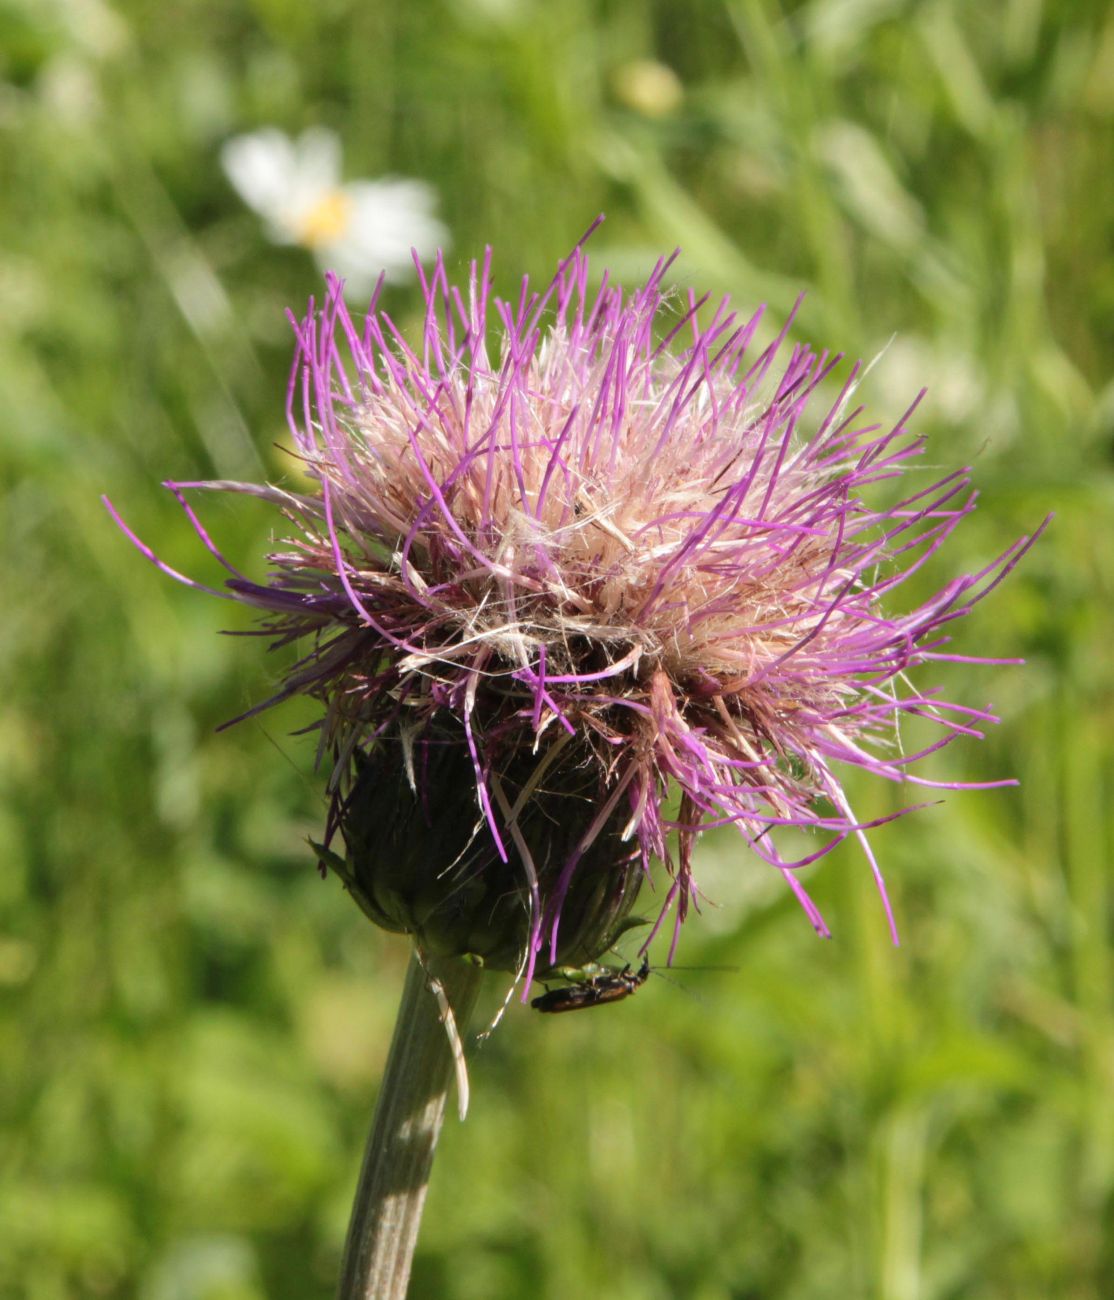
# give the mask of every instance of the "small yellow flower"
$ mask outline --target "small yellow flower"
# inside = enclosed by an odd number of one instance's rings
[[[625,63],[616,69],[613,78],[613,87],[616,96],[621,103],[646,117],[659,118],[668,116],[679,108],[684,98],[683,85],[674,70],[667,65],[654,60],[640,59]]]

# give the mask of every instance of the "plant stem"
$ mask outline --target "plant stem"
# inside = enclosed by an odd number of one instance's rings
[[[454,1055],[429,979],[440,981],[459,1030],[463,1034],[479,989],[482,969],[459,959],[427,959],[424,966],[415,952],[411,957],[396,1024],[352,1210],[337,1300],[404,1300],[434,1154],[454,1073]]]

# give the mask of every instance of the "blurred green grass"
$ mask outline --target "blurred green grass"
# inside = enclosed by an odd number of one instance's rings
[[[501,285],[546,272],[600,209],[609,213],[592,258],[632,278],[676,243],[685,249],[678,279],[782,312],[807,288],[799,335],[878,361],[864,391],[881,419],[929,385],[920,421],[942,466],[974,460],[984,507],[926,581],[986,558],[1055,509],[1052,532],[961,638],[969,651],[1026,655],[1026,669],[950,670],[971,702],[993,699],[1005,722],[984,744],[947,751],[936,771],[980,780],[1016,773],[1020,790],[963,794],[875,836],[903,923],[904,947],[891,949],[868,873],[852,851],[832,857],[813,882],[837,939],[821,945],[789,899],[727,840],[709,838],[700,876],[717,907],[686,929],[680,961],[737,967],[654,982],[621,1009],[548,1022],[516,1008],[473,1061],[474,1113],[443,1139],[412,1290],[420,1297],[962,1300],[1107,1296],[1114,1267],[1114,1074],[1109,885],[1112,701],[1114,207],[1114,21],[1105,2],[929,0],[652,0],[433,0],[429,3],[0,0],[0,367],[4,561],[0,727],[0,1297],[236,1300],[331,1295],[347,1210],[404,965],[404,945],[374,934],[334,884],[318,881],[305,846],[323,806],[297,707],[215,736],[216,725],[265,695],[282,667],[219,629],[249,627],[246,615],[175,587],[143,563],[109,524],[96,498],[107,490],[170,563],[205,578],[209,561],[157,483],[166,477],[277,477],[289,335],[281,313],[318,288],[304,253],[268,246],[216,163],[222,140],[258,125],[330,125],[343,136],[349,175],[421,175],[439,187],[458,266],[491,242]],[[216,501],[207,517],[230,555],[262,555],[269,519]],[[884,811],[895,792],[863,787],[860,811]],[[411,315],[408,291],[392,290],[391,309]]]

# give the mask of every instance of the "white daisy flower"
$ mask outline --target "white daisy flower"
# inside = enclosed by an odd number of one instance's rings
[[[294,141],[275,127],[231,138],[221,149],[221,162],[227,176],[245,203],[263,217],[267,237],[278,244],[299,244],[312,252],[320,268],[340,274],[353,296],[368,293],[382,271],[391,280],[403,280],[413,273],[412,248],[424,259],[449,244],[448,229],[433,215],[437,199],[433,188],[419,179],[387,178],[341,182],[341,146],[335,133],[325,128],[310,128]]]

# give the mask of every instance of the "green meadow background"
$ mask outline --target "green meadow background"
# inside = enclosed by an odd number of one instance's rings
[[[1005,586],[958,630],[961,651],[1025,656],[1026,668],[941,668],[952,697],[995,705],[1004,720],[984,742],[958,744],[929,765],[943,779],[1020,777],[1019,789],[963,794],[875,833],[904,938],[892,948],[865,863],[848,848],[810,877],[836,938],[821,943],[783,887],[733,840],[708,836],[698,867],[710,904],[685,930],[679,962],[723,968],[654,979],[627,1004],[550,1021],[516,1005],[472,1062],[473,1113],[445,1126],[411,1291],[418,1300],[690,1300],[1103,1300],[1114,1288],[1114,1044],[1110,909],[1114,431],[1114,20],[1104,0],[597,0],[0,0],[0,476],[5,550],[0,576],[0,1289],[2,1299],[297,1300],[331,1296],[349,1204],[407,956],[405,942],[373,931],[305,846],[323,822],[322,785],[297,705],[216,735],[218,724],[269,693],[285,661],[220,630],[250,628],[250,614],[173,585],[132,551],[97,502],[104,490],[170,563],[210,582],[219,576],[160,479],[281,476],[288,304],[300,310],[320,280],[306,252],[270,246],[219,170],[221,142],[258,125],[338,130],[350,178],[401,172],[437,185],[457,268],[492,243],[502,289],[549,271],[599,210],[609,214],[591,255],[629,281],[681,244],[677,280],[782,314],[807,289],[796,336],[878,361],[861,392],[878,419],[895,418],[923,384],[932,466],[973,464],[982,504],[918,589],[980,564],[1055,510],[1052,530]],[[260,506],[212,499],[205,516],[225,551],[258,574],[272,521]],[[892,809],[900,793],[857,782],[852,795],[864,816]],[[388,305],[412,323],[413,291],[397,288]],[[482,1016],[493,1016],[505,987],[492,978]]]

